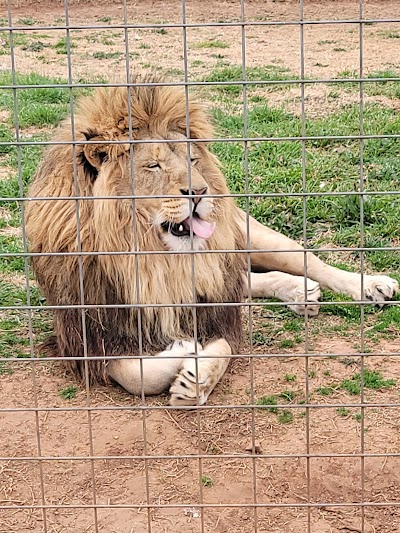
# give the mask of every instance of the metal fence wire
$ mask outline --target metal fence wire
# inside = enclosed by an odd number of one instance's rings
[[[373,272],[398,278],[399,224],[399,64],[395,46],[400,36],[400,6],[396,0],[376,4],[366,1],[233,1],[221,3],[186,1],[96,4],[78,2],[23,4],[0,1],[0,396],[0,532],[177,532],[324,532],[355,531],[363,533],[400,531],[399,406],[399,310],[393,278],[372,279]],[[191,158],[200,142],[219,157],[230,193],[206,191],[201,202],[233,198],[245,213],[243,247],[197,248],[191,211],[188,247],[145,250],[139,243],[135,215],[131,229],[135,242],[130,249],[85,249],[82,215],[86,205],[128,201],[134,214],[142,202],[180,199],[182,194],[145,193],[137,188],[135,160],[139,149],[153,145],[187,149],[188,203],[197,203]],[[82,147],[98,147],[97,133],[84,140],[76,122],[76,103],[102,87],[121,87],[131,96],[139,88],[157,86],[183,89],[186,128],[175,138],[135,137],[131,99],[127,98],[129,138],[106,140],[108,148],[128,147],[130,192],[96,195],[79,188]],[[145,396],[144,366],[151,358],[142,331],[143,321],[164,309],[190,316],[195,355],[191,355],[199,380],[201,363],[229,358],[231,364],[205,405],[199,402],[202,383],[196,382],[196,405],[169,406],[169,395]],[[75,244],[69,248],[31,250],[25,223],[31,182],[45,150],[71,144],[74,194],[35,195],[35,205],[56,203],[61,217],[65,205],[74,201]],[[94,312],[102,315],[135,311],[138,353],[119,353],[121,360],[140,360],[141,394],[131,395],[115,384],[91,386],[90,365],[101,359],[107,367],[111,354],[91,352],[88,331]],[[271,301],[256,292],[251,272],[255,238],[251,216],[302,243],[302,250],[280,242],[279,253],[286,253],[287,272],[294,275],[291,256],[301,257],[303,274],[296,299],[284,284]],[[239,301],[199,298],[196,282],[201,257],[220,255],[243,258],[249,296]],[[89,258],[131,261],[134,300],[90,302],[86,294],[85,265]],[[141,297],[143,261],[173,261],[179,254],[188,256],[187,271],[174,274],[192,285],[188,301],[149,301]],[[235,354],[200,352],[199,313],[213,315],[222,304],[225,310],[240,308],[245,340]],[[44,302],[30,263],[42,259],[74,261],[80,296]],[[43,358],[42,343],[52,332],[51,313],[79,313],[80,325],[68,335],[82,335],[80,356],[64,357],[55,352]],[[325,277],[323,300],[312,298],[307,280],[314,274],[308,251],[342,269],[361,273],[344,286],[331,269]],[[207,102],[218,132],[207,138],[192,138],[190,99]],[[83,384],[63,369],[63,360],[84,359]],[[69,141],[50,130],[67,114],[72,122]],[[262,240],[256,252],[275,265],[278,249]],[[118,344],[126,332],[104,331]],[[385,309],[375,308],[370,300],[387,301]],[[138,69],[154,73],[136,79]],[[154,265],[154,284],[161,280]],[[295,306],[301,316],[286,308]]]

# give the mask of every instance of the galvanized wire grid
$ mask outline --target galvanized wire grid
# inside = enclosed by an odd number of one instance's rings
[[[17,84],[13,34],[17,31],[26,32],[34,30],[65,30],[67,51],[68,83],[57,86],[69,89],[72,136],[71,144],[75,146],[83,143],[74,139],[74,102],[73,87],[125,86],[129,89],[136,85],[155,85],[151,83],[132,83],[130,76],[130,64],[128,31],[132,29],[180,28],[182,32],[184,63],[184,81],[166,84],[185,87],[186,108],[188,112],[189,89],[194,86],[242,85],[244,132],[243,137],[233,138],[203,139],[207,142],[242,142],[244,146],[244,169],[245,193],[230,196],[246,198],[247,230],[246,247],[249,289],[251,289],[249,211],[251,198],[282,197],[283,193],[250,193],[248,169],[248,141],[299,141],[302,146],[302,192],[283,195],[303,198],[304,275],[307,279],[307,251],[312,251],[307,244],[307,198],[319,196],[358,196],[361,202],[360,219],[361,241],[359,247],[318,248],[318,251],[356,251],[360,253],[360,274],[364,274],[364,252],[374,250],[400,250],[400,247],[380,247],[372,248],[364,246],[363,181],[363,149],[365,140],[383,138],[400,138],[400,134],[384,135],[365,135],[363,126],[364,84],[380,81],[380,78],[365,78],[363,66],[363,28],[366,23],[400,22],[400,18],[384,19],[363,19],[363,0],[359,0],[359,18],[350,20],[304,20],[304,0],[299,0],[299,20],[283,21],[246,21],[245,0],[240,0],[241,13],[239,22],[188,23],[186,16],[186,0],[182,0],[182,23],[128,24],[127,0],[123,0],[123,24],[69,25],[69,2],[65,0],[65,23],[57,26],[19,26],[14,24],[13,7],[8,1],[8,24],[0,29],[0,34],[9,35],[12,72],[12,84],[2,88],[12,89],[14,103],[15,141],[0,144],[16,146],[18,158],[19,197],[1,198],[1,201],[20,202],[23,221],[25,200],[22,173],[21,146],[59,144],[55,141],[20,141],[18,91],[33,86]],[[364,358],[367,354],[365,349],[364,306],[368,302],[361,300],[354,302],[337,302],[336,305],[359,305],[361,309],[361,324],[360,328],[361,392],[360,402],[320,404],[310,402],[309,359],[321,357],[324,353],[309,353],[309,329],[307,312],[304,325],[305,339],[305,352],[295,356],[303,359],[306,379],[305,403],[282,404],[273,407],[292,409],[306,409],[306,452],[293,454],[255,454],[256,430],[254,384],[254,358],[279,358],[288,355],[279,353],[261,355],[252,351],[245,356],[250,361],[250,402],[246,405],[207,405],[196,409],[198,440],[198,454],[156,455],[149,453],[146,434],[146,417],[150,411],[175,408],[163,406],[147,405],[142,384],[141,405],[125,407],[108,405],[92,406],[87,361],[97,358],[88,356],[86,340],[84,335],[84,353],[86,364],[86,407],[43,407],[38,405],[35,364],[43,359],[35,356],[33,336],[32,313],[43,308],[30,303],[29,258],[35,255],[76,255],[79,259],[80,283],[80,306],[48,306],[49,309],[67,308],[81,308],[82,329],[85,333],[85,309],[96,307],[135,307],[139,309],[138,326],[140,332],[141,319],[140,310],[147,307],[184,306],[176,304],[137,304],[95,306],[85,303],[83,284],[83,269],[82,258],[86,255],[126,255],[126,252],[83,252],[80,240],[79,201],[92,200],[79,194],[75,158],[74,168],[77,239],[78,252],[35,254],[29,253],[24,224],[22,228],[23,253],[1,253],[0,257],[23,257],[25,265],[25,285],[27,296],[27,306],[0,306],[3,311],[17,309],[27,311],[33,386],[32,407],[26,408],[0,407],[0,412],[35,412],[37,451],[36,456],[0,457],[0,461],[37,461],[39,465],[41,505],[0,504],[0,509],[41,509],[43,514],[43,531],[48,533],[47,509],[93,509],[93,527],[95,532],[100,531],[97,509],[114,508],[147,509],[147,531],[152,532],[151,510],[155,508],[182,508],[192,504],[154,504],[150,499],[148,461],[152,459],[196,459],[198,463],[200,502],[195,504],[199,508],[217,508],[219,504],[204,503],[202,482],[203,460],[211,456],[202,452],[200,442],[200,411],[223,409],[252,409],[251,437],[253,453],[213,455],[213,459],[245,458],[251,462],[253,471],[253,502],[246,504],[234,502],[222,506],[226,508],[253,508],[254,532],[259,531],[258,508],[305,508],[307,512],[307,533],[311,532],[311,510],[326,507],[359,507],[361,514],[361,532],[365,533],[364,507],[400,506],[400,502],[381,503],[365,501],[365,457],[400,457],[400,453],[366,453],[364,442],[364,407],[400,407],[400,403],[366,403],[364,397]],[[123,455],[124,459],[139,459],[144,461],[146,484],[146,503],[98,505],[96,498],[95,460],[120,459],[118,455],[95,455],[93,446],[92,413],[98,411],[120,411],[128,410],[142,413],[144,448],[142,455]],[[306,79],[304,32],[305,25],[359,24],[359,77],[344,79]],[[250,26],[273,26],[298,26],[300,37],[300,79],[272,81],[246,81],[246,29]],[[194,82],[189,80],[187,28],[238,27],[241,32],[242,54],[242,80],[238,82]],[[79,29],[83,30],[120,29],[125,33],[126,82],[109,84],[93,83],[73,83],[70,32]],[[307,84],[343,83],[359,82],[360,135],[306,136],[305,88]],[[248,137],[247,87],[254,85],[300,84],[302,132],[300,136],[286,137]],[[325,193],[307,192],[306,175],[307,141],[320,139],[359,140],[360,158],[359,191]],[[310,425],[311,409],[331,408],[356,407],[361,409],[360,452],[319,454],[310,452]],[[311,458],[351,457],[360,459],[361,499],[356,502],[312,502],[310,492],[312,476]],[[307,491],[304,502],[282,503],[258,503],[257,498],[257,461],[264,458],[270,459],[293,458],[304,458],[306,463]],[[82,456],[44,456],[41,451],[40,412],[63,412],[80,411],[87,413],[90,454]],[[92,504],[53,505],[47,503],[43,475],[43,461],[90,461],[92,481]],[[193,251],[193,231],[191,231],[192,251],[182,252],[192,256],[192,278],[193,302],[185,305],[193,310],[195,340],[197,307],[204,306],[221,305],[196,303],[194,253],[217,253],[218,251]],[[129,197],[135,209],[135,200],[146,197],[135,194],[135,178],[133,164],[133,151],[135,143],[151,142],[130,140],[132,193]],[[251,343],[253,327],[252,308],[264,304],[251,301],[227,304],[248,307],[249,337]],[[140,252],[136,247],[130,252],[138,259],[141,254],[176,254],[176,251]],[[400,195],[399,191],[368,191],[368,195]],[[189,187],[191,191],[190,141],[188,141],[188,159]],[[8,358],[0,357],[0,362],[22,362],[18,357]],[[135,281],[139,300],[140,286],[137,267]],[[186,126],[188,138],[190,133],[189,113],[186,112]],[[200,531],[205,532],[204,513],[201,513]],[[377,351],[367,355],[379,357],[385,354]],[[129,128],[132,137],[132,118],[129,114]],[[270,305],[281,306],[291,302],[278,302]],[[50,88],[55,86],[43,84],[35,87]],[[400,80],[394,77],[384,79],[388,82]],[[106,196],[98,199],[113,199],[122,197]],[[140,349],[141,361],[147,358]],[[49,197],[35,198],[46,202]],[[318,305],[332,305],[329,301]],[[243,357],[235,353],[232,358]],[[305,300],[305,306],[313,305]],[[237,253],[234,249],[226,253]],[[264,253],[275,253],[269,249]],[[48,358],[57,361],[61,358]]]

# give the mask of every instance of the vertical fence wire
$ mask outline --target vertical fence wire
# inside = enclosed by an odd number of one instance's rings
[[[186,0],[182,0],[181,8],[182,26],[182,38],[184,69],[184,89],[186,118],[185,125],[185,133],[187,139],[191,139],[191,131],[188,80],[189,82],[188,55],[187,28],[187,11]],[[199,382],[200,380],[198,350],[197,306],[193,306],[192,310],[193,326],[193,334],[195,353],[196,396],[199,402],[200,397]],[[200,523],[201,533],[205,533],[205,514],[203,484],[203,460],[199,456],[198,464],[199,502],[201,506],[200,517]],[[185,143],[187,151],[187,155],[186,159],[188,172],[188,190],[189,196],[194,195],[192,184],[191,151],[191,141]],[[191,284],[192,300],[193,304],[197,304],[195,261],[194,255],[191,255],[190,266],[191,270],[190,274]],[[196,423],[197,431],[196,433],[198,453],[201,454],[202,445],[201,432],[201,409],[196,409]],[[190,250],[194,251],[193,213],[191,200],[188,200],[190,205],[189,214]]]
[[[359,145],[360,167],[359,187],[360,195],[359,199],[360,205],[360,263],[361,285],[361,299],[364,292],[365,255],[362,249],[365,245],[365,238],[364,233],[365,229],[364,222],[364,197],[362,193],[364,192],[364,142],[362,137],[364,134],[364,91],[363,82],[359,81],[359,114],[360,136]],[[361,81],[364,74],[364,58],[363,35],[363,0],[359,0],[359,76]],[[360,306],[360,352],[363,353],[365,349],[365,307],[362,303]],[[361,354],[360,369],[360,401],[363,405],[365,401],[365,357]],[[365,408],[361,404],[360,411],[361,418],[360,423],[360,451],[362,455],[365,451]],[[360,485],[361,503],[365,502],[365,459],[361,455],[360,462],[361,475],[360,478]],[[365,533],[365,509],[363,504],[360,509],[361,521],[361,533]]]
[[[301,98],[301,128],[303,140],[301,142],[302,182],[302,188],[303,196],[302,201],[303,215],[302,219],[303,239],[303,245],[307,250],[308,246],[307,239],[308,239],[307,232],[308,227],[307,220],[307,150],[305,138],[307,133],[306,124],[305,93],[305,86],[304,82],[306,74],[305,69],[305,37],[304,33],[305,29],[304,24],[299,24],[300,36],[300,79],[302,80],[300,84]],[[306,407],[305,432],[306,432],[305,439],[307,458],[306,459],[307,502],[311,504],[311,471],[310,436],[310,426],[311,410]],[[307,404],[310,402],[310,385],[309,383],[310,371],[309,359],[307,355],[304,360],[305,384],[305,400]],[[309,307],[305,304],[304,329],[304,350],[305,354],[309,354],[309,334],[308,311]],[[304,289],[305,299],[306,303],[308,299],[307,281],[308,277],[307,261],[308,259],[308,253],[304,252],[303,256],[304,266]],[[300,22],[304,22],[304,0],[299,0],[299,14]],[[307,533],[311,533],[311,508],[307,507]]]
[[[133,141],[132,106],[132,94],[133,88],[128,85],[131,83],[131,72],[130,55],[129,36],[128,9],[127,0],[123,0],[123,21],[126,26],[123,31],[124,36],[125,62],[125,74],[126,80],[129,140]],[[139,249],[138,234],[136,217],[137,209],[135,195],[136,188],[135,183],[134,156],[133,145],[134,144],[130,143],[129,150],[130,157],[129,167],[132,192],[132,213],[133,251],[137,252]],[[146,402],[144,387],[144,371],[142,325],[142,310],[138,305],[137,312],[138,342],[138,348],[140,360],[141,392],[141,403],[145,408]],[[152,533],[151,512],[150,478],[149,471],[149,459],[144,459],[145,486],[147,509],[146,507],[148,533]],[[139,304],[141,300],[139,256],[134,254],[135,274],[134,280],[136,297],[136,304]],[[143,452],[146,457],[149,455],[148,439],[147,434],[147,410],[144,408],[141,414],[142,421],[143,443]]]
[[[251,408],[251,438],[252,462],[253,498],[254,506],[253,510],[254,528],[254,533],[258,532],[257,488],[257,465],[256,450],[255,409]],[[243,116],[244,176],[246,195],[250,194],[249,173],[249,163],[248,140],[248,126],[247,87],[244,83],[242,86]],[[247,82],[246,39],[246,28],[245,24],[246,20],[245,1],[240,0],[241,38],[242,80]],[[250,224],[250,198],[247,196],[245,205],[246,221],[246,245],[247,249],[251,249]],[[254,353],[253,346],[253,308],[249,305],[248,312],[248,325],[249,347],[250,353]],[[249,361],[250,393],[250,403],[255,404],[254,373],[254,361],[252,357]],[[248,293],[248,297],[251,301],[251,258],[250,253],[246,253],[246,262]]]

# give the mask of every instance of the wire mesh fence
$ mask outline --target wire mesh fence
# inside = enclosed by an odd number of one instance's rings
[[[240,0],[218,4],[186,0],[134,4],[124,0],[106,6],[72,2],[32,5],[0,3],[0,423],[0,531],[172,532],[181,527],[187,531],[256,532],[395,531],[399,530],[398,367],[399,194],[400,78],[396,44],[400,36],[400,10],[397,2],[247,2]]]

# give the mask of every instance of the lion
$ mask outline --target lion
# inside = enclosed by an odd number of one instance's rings
[[[393,297],[398,290],[397,282],[387,276],[367,276],[343,271],[328,265],[290,239],[262,225],[239,209],[231,196],[217,159],[202,140],[213,138],[213,130],[204,105],[187,98],[183,89],[166,85],[139,85],[146,82],[159,83],[164,80],[154,77],[137,77],[135,86],[99,88],[91,95],[80,98],[73,120],[67,119],[56,132],[56,144],[49,147],[31,185],[25,214],[33,271],[49,306],[54,308],[54,348],[77,378],[105,384],[112,380],[134,395],[155,395],[169,389],[171,406],[203,405],[225,372],[232,354],[238,354],[242,341],[241,304],[246,297],[274,297],[285,301],[298,314],[317,315],[321,286],[359,300],[365,297],[380,304]],[[253,272],[248,280],[246,272],[249,244]]]

